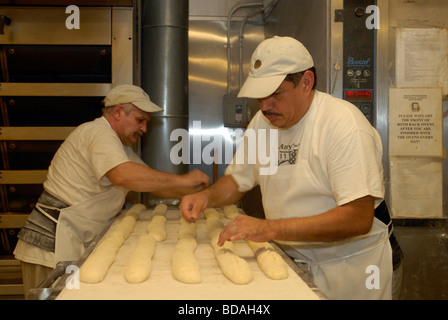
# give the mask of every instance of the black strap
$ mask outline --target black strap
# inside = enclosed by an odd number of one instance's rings
[[[399,266],[402,259],[403,259],[404,255],[393,233],[393,231],[389,238],[393,254],[393,268],[395,269]],[[385,201],[382,201],[380,205],[375,209],[375,217],[387,225],[390,223],[389,228],[389,232],[391,232],[393,227],[391,222],[391,218]]]

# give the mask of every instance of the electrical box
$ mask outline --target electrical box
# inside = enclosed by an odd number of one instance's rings
[[[233,127],[246,127],[249,122],[251,117],[251,113],[248,104],[248,98],[239,98],[233,94],[228,94],[224,96],[224,126]]]

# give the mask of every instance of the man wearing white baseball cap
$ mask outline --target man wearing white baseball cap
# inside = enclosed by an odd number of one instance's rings
[[[151,113],[163,110],[151,101],[148,95],[139,87],[131,85],[119,85],[110,90],[104,100],[103,116],[79,126],[68,136],[56,153],[48,170],[47,179],[44,183],[44,190],[30,216],[18,236],[19,240],[14,253],[16,258],[22,261],[22,265],[25,295],[29,289],[37,286],[59,261],[75,261],[80,258],[84,250],[100,231],[109,225],[123,207],[127,193],[131,191],[153,193],[161,197],[179,198],[186,194],[197,191],[209,184],[209,177],[198,170],[181,175],[163,172],[148,167],[130,147],[146,132]]]
[[[261,189],[263,207],[266,219],[262,219],[241,215],[228,224],[221,233],[218,244],[243,239],[262,242],[274,240],[292,258],[305,264],[312,275],[315,283],[330,299],[391,299],[392,253],[388,238],[388,229],[386,225],[374,217],[374,206],[383,200],[384,194],[381,141],[377,132],[358,109],[348,102],[315,90],[316,77],[313,60],[306,48],[298,41],[290,37],[274,37],[261,42],[253,54],[248,78],[239,92],[240,97],[257,98],[260,110],[251,121],[246,131],[278,130],[278,141],[267,141],[267,145],[275,142],[279,154],[278,167],[274,174],[268,175],[259,174],[265,165],[262,161],[238,163],[237,158],[228,167],[224,176],[212,186],[198,193],[183,197],[180,206],[184,217],[190,221],[198,218],[206,207],[217,207],[236,202],[248,191],[258,184]]]

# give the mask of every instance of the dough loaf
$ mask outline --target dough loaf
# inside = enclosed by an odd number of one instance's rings
[[[235,204],[233,204],[231,205],[225,206],[222,208],[224,213],[224,216],[229,219],[233,219],[240,215],[240,212],[238,208]]]
[[[172,273],[174,278],[179,281],[188,284],[196,284],[201,282],[201,277],[199,265],[194,255],[194,252],[197,246],[197,241],[193,238],[184,238],[179,240],[172,254],[171,259]]]
[[[256,256],[257,262],[260,268],[268,278],[275,280],[279,280],[288,278],[289,274],[286,263],[278,253],[274,249],[268,242],[264,242],[260,243],[258,242],[248,241],[248,243],[251,248]]]
[[[162,241],[166,240],[167,235],[166,234],[166,230],[165,225],[166,227],[166,217],[162,215],[154,215],[147,227],[147,231],[149,235],[153,237],[157,241]]]
[[[153,210],[153,216],[157,215],[161,215],[166,216],[166,215],[168,208],[166,204],[158,204]]]
[[[138,220],[139,216],[140,216],[141,212],[142,211],[146,209],[145,205],[141,204],[134,204],[131,208],[126,211],[125,216],[132,216],[136,219],[134,220]]]
[[[247,261],[235,254],[233,250],[233,243],[226,241],[222,247],[217,246],[218,237],[212,238],[212,246],[214,250],[217,261],[223,274],[231,281],[236,284],[242,284],[240,285],[249,284],[253,279],[253,275],[247,262]]]
[[[206,208],[204,212],[204,216],[207,220],[211,218],[215,218],[220,219],[222,218],[222,214],[217,210],[214,208]]]
[[[206,225],[208,236],[211,240],[211,245],[213,249],[219,266],[224,276],[225,276],[231,281],[236,284],[248,284],[253,280],[253,276],[248,264],[247,261],[235,254],[234,251],[233,243],[228,241],[225,242],[222,247],[217,245],[219,237],[224,225],[220,220],[222,215],[215,209],[209,208],[204,212],[206,219]]]
[[[132,255],[124,276],[128,282],[133,284],[140,283],[148,279],[151,272],[152,258],[155,252],[157,243],[159,241],[164,241],[166,238],[166,229],[165,231],[167,206],[164,204],[159,204],[154,209],[152,213],[152,218],[147,227],[147,234],[143,236],[140,236],[136,247]]]
[[[187,238],[196,238],[197,233],[196,228],[196,223],[194,222],[190,223],[188,222],[182,217],[180,220],[180,224],[177,232],[178,238],[178,239]]]
[[[125,215],[124,218],[113,228],[108,236],[100,242],[83,264],[80,269],[80,281],[87,283],[98,283],[102,281],[106,275],[111,265],[114,261],[117,253],[119,249],[135,227],[136,219],[134,214]]]
[[[189,223],[182,217],[179,222],[180,222],[178,229],[178,241],[174,250],[171,256],[171,264],[173,277],[178,281],[189,284],[201,283],[201,277],[199,265],[194,255],[194,252],[197,246],[196,235],[196,223]]]
[[[139,237],[136,247],[131,257],[127,268],[125,274],[125,278],[128,282],[133,284],[140,283],[148,279],[151,272],[152,258],[155,252],[157,241],[150,235],[144,235]]]

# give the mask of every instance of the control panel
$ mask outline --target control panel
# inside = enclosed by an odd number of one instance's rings
[[[349,101],[358,107],[370,122],[373,125],[375,125],[375,113],[376,109],[375,96],[375,50],[376,28],[372,26],[372,19],[377,17],[370,16],[376,12],[368,10],[376,6],[376,0],[344,0],[343,35],[343,99]]]

